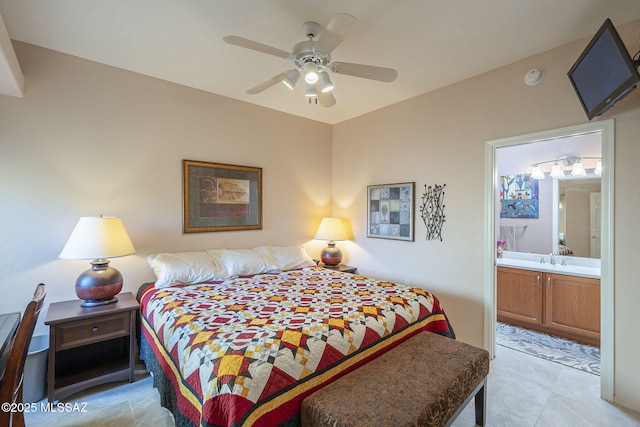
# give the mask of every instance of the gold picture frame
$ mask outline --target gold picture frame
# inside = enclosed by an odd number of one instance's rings
[[[212,232],[262,229],[262,168],[187,160],[183,160],[183,196],[184,200],[183,223],[183,233]]]

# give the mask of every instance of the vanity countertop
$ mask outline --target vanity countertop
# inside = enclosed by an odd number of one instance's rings
[[[601,275],[600,260],[566,256],[558,256],[554,255],[555,264],[550,264],[550,255],[534,254],[525,254],[505,252],[502,258],[496,258],[496,265],[499,266],[552,273],[599,279]],[[544,263],[539,262],[542,257]],[[566,265],[562,265],[563,260]]]

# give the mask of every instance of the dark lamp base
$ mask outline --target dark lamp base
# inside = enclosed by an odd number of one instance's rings
[[[330,267],[337,267],[342,261],[342,253],[340,249],[335,246],[335,242],[330,241],[327,246],[322,250],[320,255],[322,263]]]
[[[75,288],[76,294],[82,301],[81,306],[86,307],[91,307],[110,304],[117,302],[115,296],[122,290],[123,284],[122,274],[117,270],[108,266],[109,260],[96,260],[92,262],[92,268],[82,273],[76,281]]]
[[[117,297],[111,297],[111,298],[99,300],[83,300],[81,304],[82,307],[91,307],[107,305],[115,303],[118,301]]]

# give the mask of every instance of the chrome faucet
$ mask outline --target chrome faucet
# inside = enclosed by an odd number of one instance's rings
[[[542,264],[545,264],[544,257],[542,256],[540,256],[540,260],[538,261]]]
[[[549,262],[551,265],[555,265],[556,264],[553,252],[551,252],[550,255],[550,262]]]

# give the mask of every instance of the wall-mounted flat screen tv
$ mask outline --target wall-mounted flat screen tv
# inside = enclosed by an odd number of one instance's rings
[[[634,89],[640,80],[638,66],[631,57],[611,21],[607,18],[575,63],[568,72],[568,76],[580,100],[589,120],[605,112]]]

